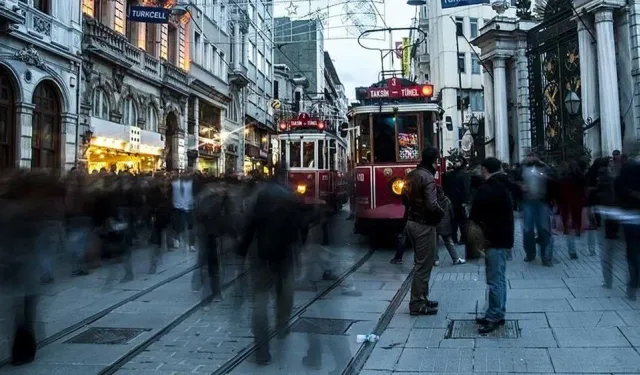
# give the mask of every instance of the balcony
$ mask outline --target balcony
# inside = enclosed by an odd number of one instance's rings
[[[235,68],[229,70],[229,83],[238,87],[242,88],[247,86],[250,82],[248,75],[248,70],[246,66],[241,65],[237,69]]]
[[[15,0],[0,0],[0,32],[8,32],[13,31],[17,29],[17,25],[25,23],[25,16]]]
[[[163,80],[162,78],[163,85],[175,90],[185,95],[189,94],[188,86],[189,84],[189,74],[185,71],[168,62],[167,60],[162,63],[163,73]]]
[[[131,44],[125,36],[104,25],[93,18],[85,16],[83,24],[84,37],[83,44],[83,50],[128,69],[130,68],[157,82],[163,77],[163,67],[159,59],[153,56],[148,54],[143,50]]]

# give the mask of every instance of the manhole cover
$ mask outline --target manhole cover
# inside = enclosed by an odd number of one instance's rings
[[[350,320],[318,318],[300,318],[291,328],[291,332],[320,334],[331,335],[343,335],[355,321]]]
[[[117,345],[122,345],[127,344],[132,340],[144,332],[149,331],[151,329],[131,328],[107,328],[93,327],[79,334],[64,343],[79,344]]]
[[[478,331],[479,325],[473,320],[452,320],[449,324],[445,337],[445,339],[467,339],[488,337],[497,338],[520,338],[520,329],[517,320],[506,320],[505,324],[489,334],[483,335],[479,334]]]

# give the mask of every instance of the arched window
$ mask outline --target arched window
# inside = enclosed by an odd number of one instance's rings
[[[229,120],[237,122],[239,117],[238,110],[237,102],[234,100],[232,100],[226,112],[226,116]]]
[[[123,101],[122,116],[122,124],[130,126],[137,126],[137,115],[135,105],[132,98],[128,97]]]
[[[98,88],[94,90],[93,97],[93,101],[92,116],[106,120],[109,120],[109,111],[110,113],[109,102],[106,94],[103,89]]]
[[[147,115],[146,130],[157,132],[158,130],[158,119],[156,111],[154,107],[150,105],[147,108]]]

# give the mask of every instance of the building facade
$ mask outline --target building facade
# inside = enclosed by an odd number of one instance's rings
[[[440,1],[431,1],[419,11],[418,25],[426,34],[426,47],[418,46],[414,64],[417,82],[434,84],[435,93],[434,97],[445,112],[444,116],[450,116],[453,124],[452,132],[443,127],[443,149],[445,156],[450,148],[458,148],[465,130],[465,125],[473,114],[479,118],[484,116],[483,75],[483,65],[479,56],[480,50],[469,43],[480,34],[480,31],[496,13],[489,4],[485,4],[443,9]],[[506,10],[506,15],[515,16],[515,9]],[[515,0],[511,3],[515,6]]]
[[[190,91],[189,82],[191,37],[190,32],[190,15],[172,15],[168,24],[147,24],[128,21],[126,15],[128,0],[83,0],[82,7],[84,36],[83,40],[82,85],[80,93],[80,108],[79,125],[81,134],[87,134],[90,141],[79,158],[91,171],[108,170],[130,170],[134,172],[154,171],[160,169],[172,170],[183,169],[188,166],[187,151],[187,135]],[[164,5],[172,6],[174,2],[169,1]]]
[[[639,31],[633,21],[637,13],[634,7],[622,2],[601,2],[583,1],[572,3],[567,0],[548,4],[536,22],[501,16],[493,18],[472,43],[480,47],[482,57],[492,74],[485,79],[485,95],[488,119],[486,129],[495,142],[486,146],[486,151],[506,162],[519,162],[532,150],[552,163],[612,155],[613,150],[633,151],[638,141],[638,122],[640,94],[636,92],[638,47],[636,41]]]
[[[0,169],[19,167],[67,170],[74,166],[79,150],[77,146],[81,139],[77,128],[78,106],[78,91],[80,84],[82,23],[80,0],[59,0],[55,1],[35,0],[5,0],[0,2],[0,76]]]

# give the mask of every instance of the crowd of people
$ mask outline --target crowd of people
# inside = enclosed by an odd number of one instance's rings
[[[407,176],[403,197],[406,208],[406,225],[396,253],[390,263],[401,264],[406,238],[415,251],[414,274],[409,308],[412,315],[437,315],[438,302],[429,299],[428,285],[433,266],[439,265],[436,238],[442,238],[454,264],[463,264],[467,260],[459,257],[454,244],[465,245],[466,258],[484,255],[489,293],[488,308],[484,317],[478,319],[479,333],[490,333],[505,322],[507,292],[505,272],[507,261],[512,259],[511,249],[514,245],[514,212],[519,212],[522,219],[524,262],[533,262],[539,256],[543,266],[554,267],[554,232],[563,234],[566,241],[569,260],[579,259],[575,240],[588,230],[587,245],[588,255],[595,255],[596,229],[603,227],[602,273],[604,288],[612,288],[613,240],[619,238],[621,229],[624,234],[629,275],[627,294],[629,299],[635,300],[640,281],[640,233],[637,226],[640,221],[640,163],[637,158],[628,158],[616,150],[611,157],[597,158],[589,167],[588,160],[571,160],[555,165],[549,165],[531,153],[521,165],[510,166],[493,157],[487,158],[474,167],[468,167],[464,158],[452,158],[450,167],[442,180],[442,188],[436,184],[435,177],[439,151],[433,148],[423,150],[421,164]]]
[[[120,281],[124,284],[134,279],[132,256],[135,249],[149,249],[149,274],[155,274],[163,251],[179,249],[197,256],[200,272],[194,272],[193,288],[203,288],[214,301],[222,300],[221,242],[228,239],[231,246],[225,246],[243,262],[251,262],[254,294],[254,330],[257,342],[262,343],[268,333],[266,323],[270,279],[276,280],[278,296],[278,322],[286,321],[291,313],[293,298],[293,271],[300,258],[301,243],[306,240],[309,227],[329,219],[325,210],[305,205],[284,184],[286,173],[279,172],[271,181],[253,177],[242,181],[236,177],[216,178],[191,170],[180,173],[160,173],[153,175],[134,175],[128,172],[106,172],[90,174],[75,169],[61,177],[51,172],[17,170],[0,175],[0,226],[4,240],[0,247],[0,288],[5,298],[8,294],[15,302],[15,323],[12,350],[12,364],[20,365],[34,361],[37,341],[35,326],[39,286],[55,282],[55,276],[60,277],[61,263],[70,262],[71,277],[83,277],[92,272],[92,263],[122,264],[124,275]],[[270,361],[269,349],[262,346],[258,356],[261,363]],[[331,269],[326,269],[323,278],[332,278]]]

